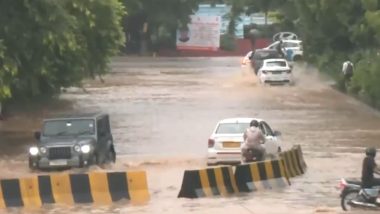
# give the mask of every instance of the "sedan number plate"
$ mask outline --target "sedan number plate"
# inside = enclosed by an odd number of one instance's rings
[[[223,147],[228,148],[236,148],[240,147],[241,143],[240,145],[240,142],[223,142]]]

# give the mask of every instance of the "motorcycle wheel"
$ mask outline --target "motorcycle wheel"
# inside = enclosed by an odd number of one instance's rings
[[[352,200],[357,198],[359,194],[359,190],[349,190],[351,191],[347,191],[343,196],[342,194],[341,201],[341,206],[344,211],[348,211],[351,210],[352,206],[348,203]]]

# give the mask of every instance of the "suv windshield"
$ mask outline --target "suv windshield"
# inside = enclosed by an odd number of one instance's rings
[[[244,133],[244,131],[248,128],[250,124],[248,123],[220,123],[216,131],[217,134],[240,134]]]
[[[90,119],[75,119],[73,120],[62,120],[48,121],[44,123],[43,131],[43,135],[46,136],[62,136],[83,135],[90,135],[94,134],[94,120]]]

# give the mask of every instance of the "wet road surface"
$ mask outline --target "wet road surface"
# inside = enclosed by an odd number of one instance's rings
[[[264,87],[257,84],[250,70],[239,66],[240,58],[232,57],[224,58],[117,58],[113,60],[111,74],[106,76],[104,85],[97,81],[89,81],[85,83],[86,92],[79,89],[70,89],[60,97],[73,105],[56,111],[104,111],[110,114],[118,161],[107,170],[129,170],[140,169],[147,170],[151,201],[143,206],[132,206],[121,202],[109,207],[78,206],[67,208],[59,206],[46,207],[41,210],[27,212],[38,213],[200,213],[336,213],[341,211],[338,191],[336,187],[341,177],[359,177],[364,148],[369,145],[378,146],[380,120],[379,113],[353,99],[331,89],[329,79],[319,76],[315,70],[305,65],[296,65],[294,70],[297,81],[295,86]],[[309,170],[304,176],[292,180],[292,185],[286,189],[261,192],[227,198],[177,199],[184,170],[206,167],[207,140],[218,120],[229,117],[257,117],[265,119],[273,128],[282,132],[283,148],[289,148],[293,145],[301,144]],[[43,116],[48,113],[43,112],[36,115],[19,115],[0,125],[3,134],[0,142],[14,143],[16,147],[9,147],[9,155],[5,155],[7,150],[3,151],[0,162],[2,169],[2,177],[26,176],[31,175],[27,167],[26,157],[27,145],[33,143],[32,131],[37,129]],[[18,213],[20,210],[10,209],[9,213]],[[91,169],[98,170],[97,166]]]

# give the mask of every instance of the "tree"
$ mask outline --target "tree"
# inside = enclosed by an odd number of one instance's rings
[[[161,42],[160,39],[169,39],[171,43],[175,44],[176,34],[177,29],[182,28],[186,28],[190,20],[190,15],[194,13],[198,6],[199,0],[188,1],[182,0],[163,0],[159,1],[153,0],[127,0],[123,2],[127,8],[126,26],[125,27],[127,35],[131,35],[134,40],[138,40],[140,43],[140,48],[145,46],[144,43],[146,42],[153,46]],[[147,31],[143,31],[145,24]],[[134,19],[134,22],[130,21]],[[128,41],[133,42],[133,40]]]
[[[121,20],[124,13],[123,5],[117,0],[41,0],[37,1],[29,0],[20,1],[4,0],[0,2],[0,39],[0,84],[0,101],[12,96],[20,98],[32,98],[38,96],[50,96],[60,92],[60,88],[80,84],[82,79],[88,77],[93,77],[104,74],[107,70],[107,64],[111,56],[115,55],[124,42],[121,24]]]
[[[263,12],[265,16],[265,25],[267,25],[268,21],[268,13],[271,9],[278,8],[280,7],[280,3],[282,3],[282,0],[247,0],[247,4],[248,8],[247,13],[250,14],[256,12]]]

